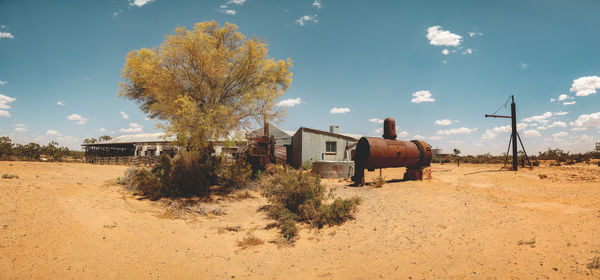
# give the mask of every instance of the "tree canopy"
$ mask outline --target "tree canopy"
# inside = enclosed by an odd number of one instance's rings
[[[142,110],[152,117],[163,121],[162,128],[169,134],[176,135],[179,143],[190,148],[202,148],[211,139],[229,136],[233,132],[280,118],[283,112],[274,103],[288,88],[292,80],[291,59],[276,61],[268,56],[266,42],[255,38],[249,39],[239,32],[236,25],[228,23],[221,27],[214,21],[197,23],[191,30],[181,27],[176,28],[172,34],[167,35],[163,43],[158,47],[150,49],[144,48],[128,53],[122,75],[124,82],[120,84],[119,95],[137,102]]]

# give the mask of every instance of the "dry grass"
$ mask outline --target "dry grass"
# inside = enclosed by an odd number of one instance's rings
[[[19,177],[18,175],[14,174],[4,173],[2,176],[3,179],[14,179],[12,178],[18,179]]]
[[[590,269],[600,269],[600,256],[596,256],[592,258],[591,262],[586,265],[587,268]]]
[[[239,240],[238,239],[237,244],[242,250],[245,249],[252,247],[257,246],[264,244],[264,241],[261,239],[251,234],[249,234],[242,239],[243,240]]]
[[[373,183],[375,188],[379,188],[383,187],[383,184],[384,186],[386,182],[385,177],[384,177],[379,176],[375,178],[374,183]]]
[[[207,216],[211,215],[218,216],[226,215],[226,212],[224,208],[218,205],[208,205],[201,202],[202,201],[187,199],[177,199],[173,200],[167,200],[166,204],[166,209],[164,215],[166,218],[175,219],[185,219],[192,218],[199,215],[202,216]]]
[[[535,237],[529,240],[520,240],[518,241],[518,245],[528,245],[532,247],[533,248],[534,248],[536,243],[536,239]]]

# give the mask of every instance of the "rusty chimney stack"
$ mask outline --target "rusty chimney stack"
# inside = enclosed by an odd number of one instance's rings
[[[395,120],[389,117],[384,120],[384,131],[383,138],[386,139],[395,140],[397,137],[395,125]]]

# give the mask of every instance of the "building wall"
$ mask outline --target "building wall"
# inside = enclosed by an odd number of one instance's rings
[[[292,165],[297,168],[301,167],[306,162],[312,162],[324,160],[327,161],[351,161],[350,152],[346,153],[346,146],[356,143],[356,141],[350,140],[343,138],[306,131],[301,129],[292,137],[292,150],[293,154],[292,161]],[[336,150],[335,154],[326,153],[326,142],[330,141],[336,143]]]

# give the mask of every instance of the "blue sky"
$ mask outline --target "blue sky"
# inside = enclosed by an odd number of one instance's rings
[[[530,154],[552,146],[576,152],[591,150],[600,139],[600,1],[549,1],[545,0],[493,1],[340,1],[316,0],[264,1],[256,0],[208,1],[124,0],[86,1],[0,1],[0,135],[8,135],[17,142],[37,141],[43,144],[53,140],[76,149],[84,138],[106,134],[114,136],[129,133],[158,131],[133,102],[117,97],[120,74],[126,54],[133,49],[156,46],[177,26],[191,27],[196,22],[211,20],[236,23],[247,37],[256,36],[269,42],[270,56],[279,59],[292,58],[294,79],[290,89],[282,98],[282,105],[288,105],[288,115],[279,126],[288,131],[302,126],[326,130],[332,124],[340,125],[340,131],[373,136],[381,136],[379,119],[395,117],[400,139],[424,139],[434,146],[449,150],[456,147],[468,154],[505,152],[508,142],[508,119],[485,119],[483,114],[495,112],[512,93],[516,97],[521,136]],[[498,114],[509,114],[509,110],[501,110]]]

